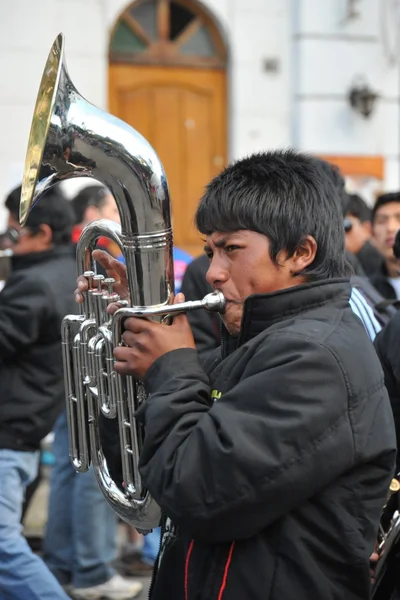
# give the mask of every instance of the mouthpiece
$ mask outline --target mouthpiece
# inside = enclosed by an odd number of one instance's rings
[[[203,298],[203,306],[207,311],[211,312],[215,312],[224,313],[226,306],[226,302],[222,292],[218,291],[214,291]]]

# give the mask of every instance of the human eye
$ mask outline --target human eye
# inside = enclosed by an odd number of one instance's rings
[[[234,244],[230,244],[230,245],[225,246],[225,251],[230,254],[235,251],[239,249],[240,248],[239,246]]]

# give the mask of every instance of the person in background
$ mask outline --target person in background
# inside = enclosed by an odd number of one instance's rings
[[[58,189],[54,188],[45,194],[36,208],[29,215],[25,227],[19,225],[19,207],[21,191],[20,186],[10,193],[5,202],[8,213],[8,228],[2,239],[3,247],[12,248],[12,270],[0,295],[0,563],[0,597],[14,600],[39,598],[43,600],[67,600],[67,595],[41,559],[33,553],[22,534],[21,515],[26,487],[37,478],[41,441],[51,430],[65,402],[61,348],[61,322],[65,314],[77,312],[70,300],[76,275],[73,251],[70,240],[73,223],[73,215],[69,202],[65,200]]]
[[[91,184],[81,189],[71,200],[71,204],[75,214],[75,225],[73,229],[73,242],[77,243],[84,227],[89,223],[97,219],[104,218],[119,223],[120,219],[118,209],[114,198],[107,188],[98,184]]]
[[[394,316],[376,337],[375,346],[382,365],[385,377],[385,384],[388,391],[394,416],[397,440],[397,447],[400,448],[400,351],[400,312],[398,311]],[[400,230],[396,233],[393,251],[394,256],[400,265]],[[397,472],[400,473],[400,455],[398,451],[397,458]]]
[[[178,247],[174,246],[173,251],[174,268],[175,286],[175,294],[179,293],[181,290],[183,279],[185,275],[187,269],[193,261],[193,256]]]
[[[115,199],[106,187],[96,184],[91,184],[81,189],[71,201],[75,214],[75,224],[72,234],[72,239],[73,243],[77,244],[84,227],[94,220],[103,219],[107,219],[117,223],[120,223],[120,217]],[[98,241],[96,248],[105,250],[122,262],[126,262],[118,246],[107,237],[101,237]],[[97,265],[99,274],[104,274],[100,265]]]
[[[400,345],[400,313],[399,310],[376,337],[374,344],[383,369],[385,385],[389,395],[394,418],[398,451],[397,452],[396,469],[394,475],[399,479],[400,471],[400,455],[399,451],[400,445],[400,355],[399,351]],[[391,600],[398,600],[400,597],[400,586],[399,553],[392,551],[392,557],[394,572],[396,574],[395,587],[396,591]],[[396,234],[393,249],[394,256],[400,265],[400,229]],[[374,562],[379,559],[379,555],[375,553],[374,557]]]
[[[400,346],[400,312],[398,311],[382,330],[375,340],[375,347],[380,358],[385,376],[385,382],[389,395],[392,406],[396,427],[397,443],[397,447],[400,448],[400,354],[399,350]],[[400,229],[396,234],[393,246],[393,255],[400,266]],[[398,452],[397,459],[397,472],[400,473],[400,455]]]
[[[382,324],[386,321],[387,315],[383,312],[379,312],[377,308],[378,303],[383,299],[373,287],[366,276],[364,271],[358,258],[345,247],[344,252],[345,259],[350,265],[353,271],[350,282],[352,287],[349,302],[351,308],[353,312],[361,321],[371,341],[374,341],[376,335],[381,329]],[[314,160],[319,160],[321,169],[331,178],[337,193],[337,200],[344,219],[343,227],[346,232],[346,216],[349,212],[349,202],[350,196],[346,193],[345,186],[345,180],[339,168],[335,165],[316,158]]]
[[[373,235],[372,240],[374,245],[383,256],[383,260],[380,269],[371,278],[371,282],[382,296],[386,299],[396,301],[400,299],[400,279],[398,262],[393,253],[393,248],[396,234],[400,227],[400,192],[382,194],[378,197],[372,211],[372,229]]]
[[[51,473],[48,518],[43,547],[45,562],[61,584],[77,599],[85,599],[100,598],[110,600],[123,600],[133,598],[139,594],[143,587],[140,582],[124,578],[111,566],[117,555],[117,517],[105,499],[98,485],[92,467],[85,473],[77,473],[71,463],[69,456],[69,447],[67,414],[65,408],[55,425],[53,447],[54,463]],[[75,212],[75,220],[80,223],[74,227],[72,241],[77,244],[82,229],[93,219],[107,218],[118,222],[119,216],[115,201],[106,188],[94,184],[81,190],[71,202]],[[108,243],[108,239],[101,238],[99,246],[119,257],[119,249]]]
[[[365,273],[368,277],[373,276],[381,268],[383,261],[383,256],[371,242],[372,233],[371,210],[360,196],[356,194],[347,194],[347,205],[345,219],[345,230],[346,234],[345,241],[346,250],[356,256],[362,267]]]

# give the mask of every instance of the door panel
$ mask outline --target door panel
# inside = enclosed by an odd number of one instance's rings
[[[222,70],[120,65],[110,65],[110,112],[129,123],[143,135],[157,151],[164,166],[168,180],[171,196],[175,245],[195,255],[201,254],[203,244],[193,224],[194,213],[205,186],[225,165],[226,157],[226,73]]]

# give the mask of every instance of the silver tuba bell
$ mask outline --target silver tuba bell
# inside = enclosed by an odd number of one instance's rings
[[[69,432],[70,459],[76,471],[85,472],[92,463],[99,486],[110,505],[121,518],[145,532],[160,524],[160,510],[146,489],[139,474],[138,465],[144,433],[135,421],[135,411],[146,398],[142,382],[117,374],[114,369],[113,349],[120,344],[124,318],[131,316],[142,316],[162,321],[167,315],[202,308],[223,312],[225,300],[218,291],[200,301],[171,305],[174,291],[173,250],[169,192],[164,170],[154,150],[142,136],[127,124],[92,105],[79,94],[71,82],[64,59],[64,40],[60,33],[51,48],[41,81],[30,132],[23,179],[19,220],[24,224],[32,207],[53,184],[74,177],[91,177],[105,185],[115,197],[122,226],[106,220],[93,221],[83,231],[77,246],[77,271],[87,277],[89,284],[81,314],[65,316],[62,326],[62,344]],[[110,319],[107,310],[108,303],[119,300],[113,289],[113,281],[96,274],[92,253],[99,237],[106,236],[121,248],[126,264],[130,300]]]

